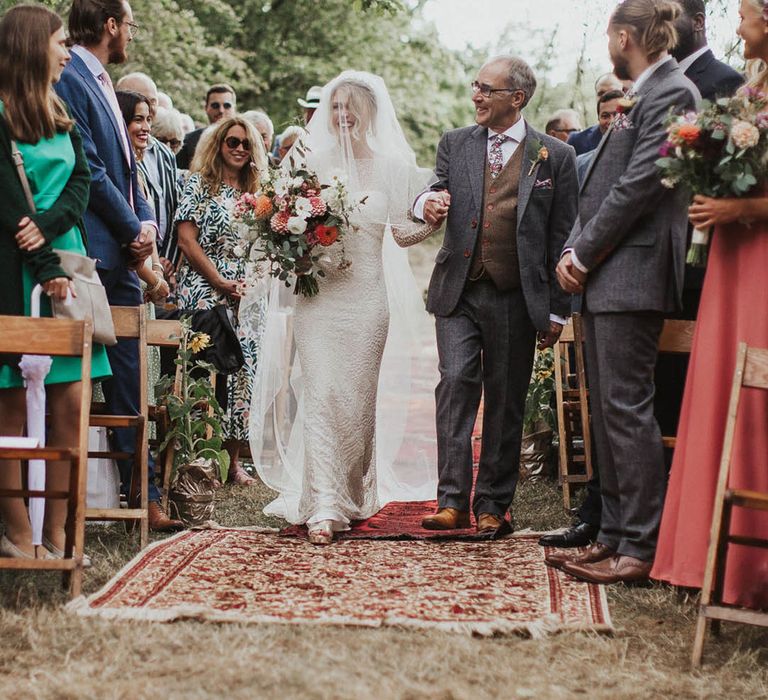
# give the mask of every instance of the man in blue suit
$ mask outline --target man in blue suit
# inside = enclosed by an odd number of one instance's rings
[[[69,17],[69,35],[74,43],[71,60],[56,87],[57,94],[68,104],[81,132],[92,175],[89,205],[84,217],[88,240],[89,255],[97,260],[98,270],[111,305],[138,306],[143,301],[136,269],[151,253],[157,230],[152,211],[138,188],[136,165],[124,123],[106,65],[123,63],[126,59],[126,49],[138,29],[126,0],[74,0]],[[108,412],[120,415],[137,415],[139,411],[139,385],[143,378],[139,377],[137,340],[122,340],[115,346],[107,349],[114,379],[103,383]],[[154,464],[150,457],[149,524],[152,530],[165,530],[179,528],[182,523],[169,519],[160,508],[160,494],[154,482]],[[112,446],[119,452],[133,452],[135,437],[134,429],[115,429]],[[132,463],[121,459],[119,466],[124,490],[130,485]]]

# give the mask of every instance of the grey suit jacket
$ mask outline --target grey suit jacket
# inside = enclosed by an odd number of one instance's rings
[[[585,291],[587,308],[594,312],[673,311],[679,308],[683,284],[689,192],[683,188],[667,189],[661,183],[660,173],[655,163],[666,137],[665,121],[670,111],[682,112],[694,109],[699,98],[697,89],[673,59],[659,67],[640,87],[634,107],[614,121],[609,131],[599,145],[581,186],[579,204],[579,215],[565,248],[573,248],[579,261],[589,270]]]
[[[548,330],[550,314],[566,317],[570,312],[570,296],[559,287],[555,274],[555,268],[565,241],[576,217],[578,188],[573,148],[556,139],[541,133],[526,124],[527,133],[525,141],[519,147],[526,149],[518,192],[517,244],[523,293],[531,321],[538,330]],[[444,134],[438,147],[436,167],[437,182],[432,186],[433,190],[449,190],[451,199],[443,245],[438,251],[428,293],[427,310],[438,316],[449,316],[456,308],[467,279],[482,218],[488,130],[478,125],[448,131]],[[538,142],[548,149],[548,158],[530,168],[537,157]]]

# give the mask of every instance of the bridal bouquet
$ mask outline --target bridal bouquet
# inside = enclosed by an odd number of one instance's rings
[[[261,179],[261,189],[255,194],[245,193],[236,202],[233,214],[235,223],[241,225],[242,236],[247,248],[239,252],[257,265],[266,262],[271,276],[279,278],[289,287],[295,277],[294,293],[310,297],[319,292],[318,278],[326,276],[321,264],[331,262],[324,249],[343,238],[349,227],[349,216],[363,201],[351,204],[344,180],[339,176],[334,176],[329,183],[321,183],[316,173],[303,166],[291,164],[290,168],[283,167],[271,170]],[[341,269],[349,265],[342,248]]]
[[[693,193],[718,198],[747,196],[758,182],[763,180],[768,172],[768,96],[755,88],[745,88],[732,98],[723,98],[713,102],[703,101],[699,112],[690,112],[683,115],[670,117],[667,127],[667,140],[660,152],[661,158],[656,161],[663,174],[662,185],[671,188],[681,185],[690,189]],[[687,263],[699,266],[705,265],[710,232],[694,229],[692,243],[687,256]]]

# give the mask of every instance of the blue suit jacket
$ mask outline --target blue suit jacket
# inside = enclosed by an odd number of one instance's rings
[[[601,133],[598,125],[594,125],[579,132],[571,134],[568,139],[568,144],[572,146],[578,155],[582,154],[595,149],[602,139],[603,134]]]
[[[89,204],[84,219],[87,232],[89,255],[97,259],[97,266],[106,270],[124,267],[127,261],[123,247],[135,240],[141,230],[141,221],[154,221],[154,214],[138,188],[136,164],[132,152],[129,163],[125,156],[120,131],[123,126],[117,122],[99,84],[80,57],[73,53],[70,61],[54,89],[68,105],[82,134],[84,148],[91,171],[91,180]],[[135,207],[135,212],[129,203],[131,190]]]

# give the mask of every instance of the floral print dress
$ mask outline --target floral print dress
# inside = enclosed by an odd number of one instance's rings
[[[259,314],[260,322],[254,327],[238,324],[238,301],[223,295],[184,259],[181,264],[177,278],[177,304],[180,309],[188,311],[210,309],[219,304],[226,304],[234,314],[232,320],[243,350],[245,365],[236,373],[227,377],[227,402],[224,429],[226,439],[244,441],[248,440],[248,427],[253,379],[257,364],[260,339],[266,309],[263,301]],[[192,222],[199,230],[198,243],[224,279],[244,281],[245,277],[245,260],[236,227],[231,226],[231,213],[241,191],[222,183],[219,193],[214,196],[199,174],[195,173],[188,180],[175,217],[176,222]]]

